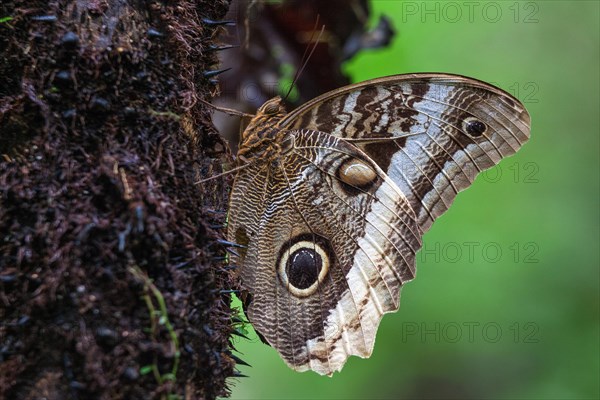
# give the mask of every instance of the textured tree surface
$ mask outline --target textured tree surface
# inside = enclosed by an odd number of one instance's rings
[[[215,67],[216,58],[210,47],[217,28],[213,21],[223,17],[228,8],[227,0],[167,1],[106,0],[90,1],[65,0],[47,1],[1,1],[0,12],[0,398],[13,399],[136,399],[165,398],[173,394],[186,398],[210,398],[227,393],[226,378],[234,375],[234,362],[229,351],[229,337],[232,329],[228,294],[219,291],[232,285],[222,264],[214,261],[222,250],[215,243],[224,217],[226,194],[224,186],[194,184],[229,155],[199,98],[209,99],[216,86],[203,72]]]

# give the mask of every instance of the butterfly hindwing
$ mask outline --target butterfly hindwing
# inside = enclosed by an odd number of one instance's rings
[[[246,311],[256,330],[276,349],[290,366],[298,370],[312,369],[322,374],[330,374],[340,369],[350,355],[369,356],[372,352],[376,331],[383,313],[398,310],[400,285],[414,277],[414,256],[421,244],[416,218],[407,200],[385,173],[359,149],[327,133],[304,130],[287,132],[294,142],[292,149],[281,156],[278,162],[243,171],[238,174],[232,191],[228,230],[230,238],[248,246],[239,257],[233,256],[233,263],[242,264],[241,279],[244,287],[253,297]]]

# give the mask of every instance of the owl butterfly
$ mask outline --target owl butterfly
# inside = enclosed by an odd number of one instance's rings
[[[513,154],[529,139],[530,117],[522,104],[508,93],[483,82],[461,76],[442,74],[412,74],[385,77],[343,87],[320,96],[287,114],[278,96],[262,105],[243,133],[237,158],[242,162],[234,181],[229,204],[228,240],[244,246],[231,262],[238,265],[248,318],[263,339],[276,349],[290,367],[299,371],[311,370],[328,376],[341,369],[349,356],[369,357],[372,353],[377,329],[383,314],[399,309],[399,294],[401,286],[415,277],[415,254],[421,247],[421,238],[435,220],[450,207],[457,193],[469,186],[480,172],[497,164],[503,158]]]

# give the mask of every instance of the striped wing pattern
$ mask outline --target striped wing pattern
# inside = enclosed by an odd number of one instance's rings
[[[461,76],[438,74],[414,74],[380,78],[326,93],[273,122],[260,109],[240,151],[251,164],[237,173],[230,197],[228,239],[247,246],[231,260],[239,266],[242,285],[247,294],[246,313],[258,333],[277,350],[289,366],[300,371],[311,370],[328,375],[341,369],[349,356],[367,357],[372,353],[377,327],[384,313],[398,310],[400,287],[415,276],[415,253],[421,248],[421,236],[451,204],[457,193],[470,185],[478,173],[517,151],[529,138],[529,115],[518,100],[491,85]],[[271,134],[274,141],[261,141]]]
[[[514,154],[529,138],[530,118],[522,104],[509,94],[488,84],[461,76],[434,74],[417,74],[377,79],[326,94],[306,104],[288,115],[283,124],[286,129],[302,128],[328,132],[358,146],[385,171],[407,197],[418,218],[422,231],[426,232],[436,218],[448,209],[457,193],[470,185],[478,173],[495,165],[504,157]],[[471,135],[466,131],[469,121],[480,121],[487,128],[478,136]]]
[[[279,165],[265,164],[238,176],[232,192],[228,230],[239,234],[234,238],[249,246],[239,259],[233,255],[233,263],[245,265],[240,274],[245,287],[253,295],[246,311],[255,328],[269,344],[276,348],[291,367],[301,371],[309,369],[328,375],[341,368],[350,355],[369,356],[372,351],[377,327],[384,313],[398,310],[400,285],[414,277],[414,257],[421,244],[416,219],[406,199],[394,184],[376,164],[370,164],[376,174],[375,182],[367,189],[344,187],[334,173],[345,160],[356,158],[367,159],[364,153],[336,137],[317,131],[300,130],[288,132],[294,139],[294,149],[281,158]],[[279,260],[287,244],[300,236],[315,244],[321,238],[328,243],[330,258],[329,272],[313,294],[307,297],[294,296],[284,285],[277,272]],[[244,237],[261,239],[244,241]]]

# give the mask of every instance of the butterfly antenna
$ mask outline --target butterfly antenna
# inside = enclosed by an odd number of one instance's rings
[[[230,174],[244,169],[252,165],[253,164],[249,163],[234,168],[230,170],[224,172],[210,177],[208,178],[197,181],[195,184],[201,184]]]
[[[236,110],[224,107],[221,107],[213,104],[202,99],[198,99],[199,101],[207,106],[216,110],[227,114],[242,117],[251,118],[255,117],[253,116],[255,115],[246,113]]]
[[[284,102],[288,98],[292,91],[299,77],[304,70],[317,47],[324,32],[325,26],[326,25],[322,25],[321,29],[311,50],[307,57],[305,58],[307,52],[309,48],[309,46],[306,47],[302,58],[303,61],[300,69],[297,70],[291,85],[287,93],[284,98]],[[317,19],[314,27],[311,34],[310,42],[313,42],[315,32],[319,23],[319,15],[317,15]]]
[[[320,15],[318,13],[316,19],[316,20],[312,30],[311,31],[311,35],[309,39],[308,44],[313,43],[315,33],[319,24]],[[307,54],[310,48],[309,44],[308,46],[305,46],[303,54],[301,58],[301,65],[303,65],[307,59]],[[298,75],[298,71],[296,71],[294,83]]]

